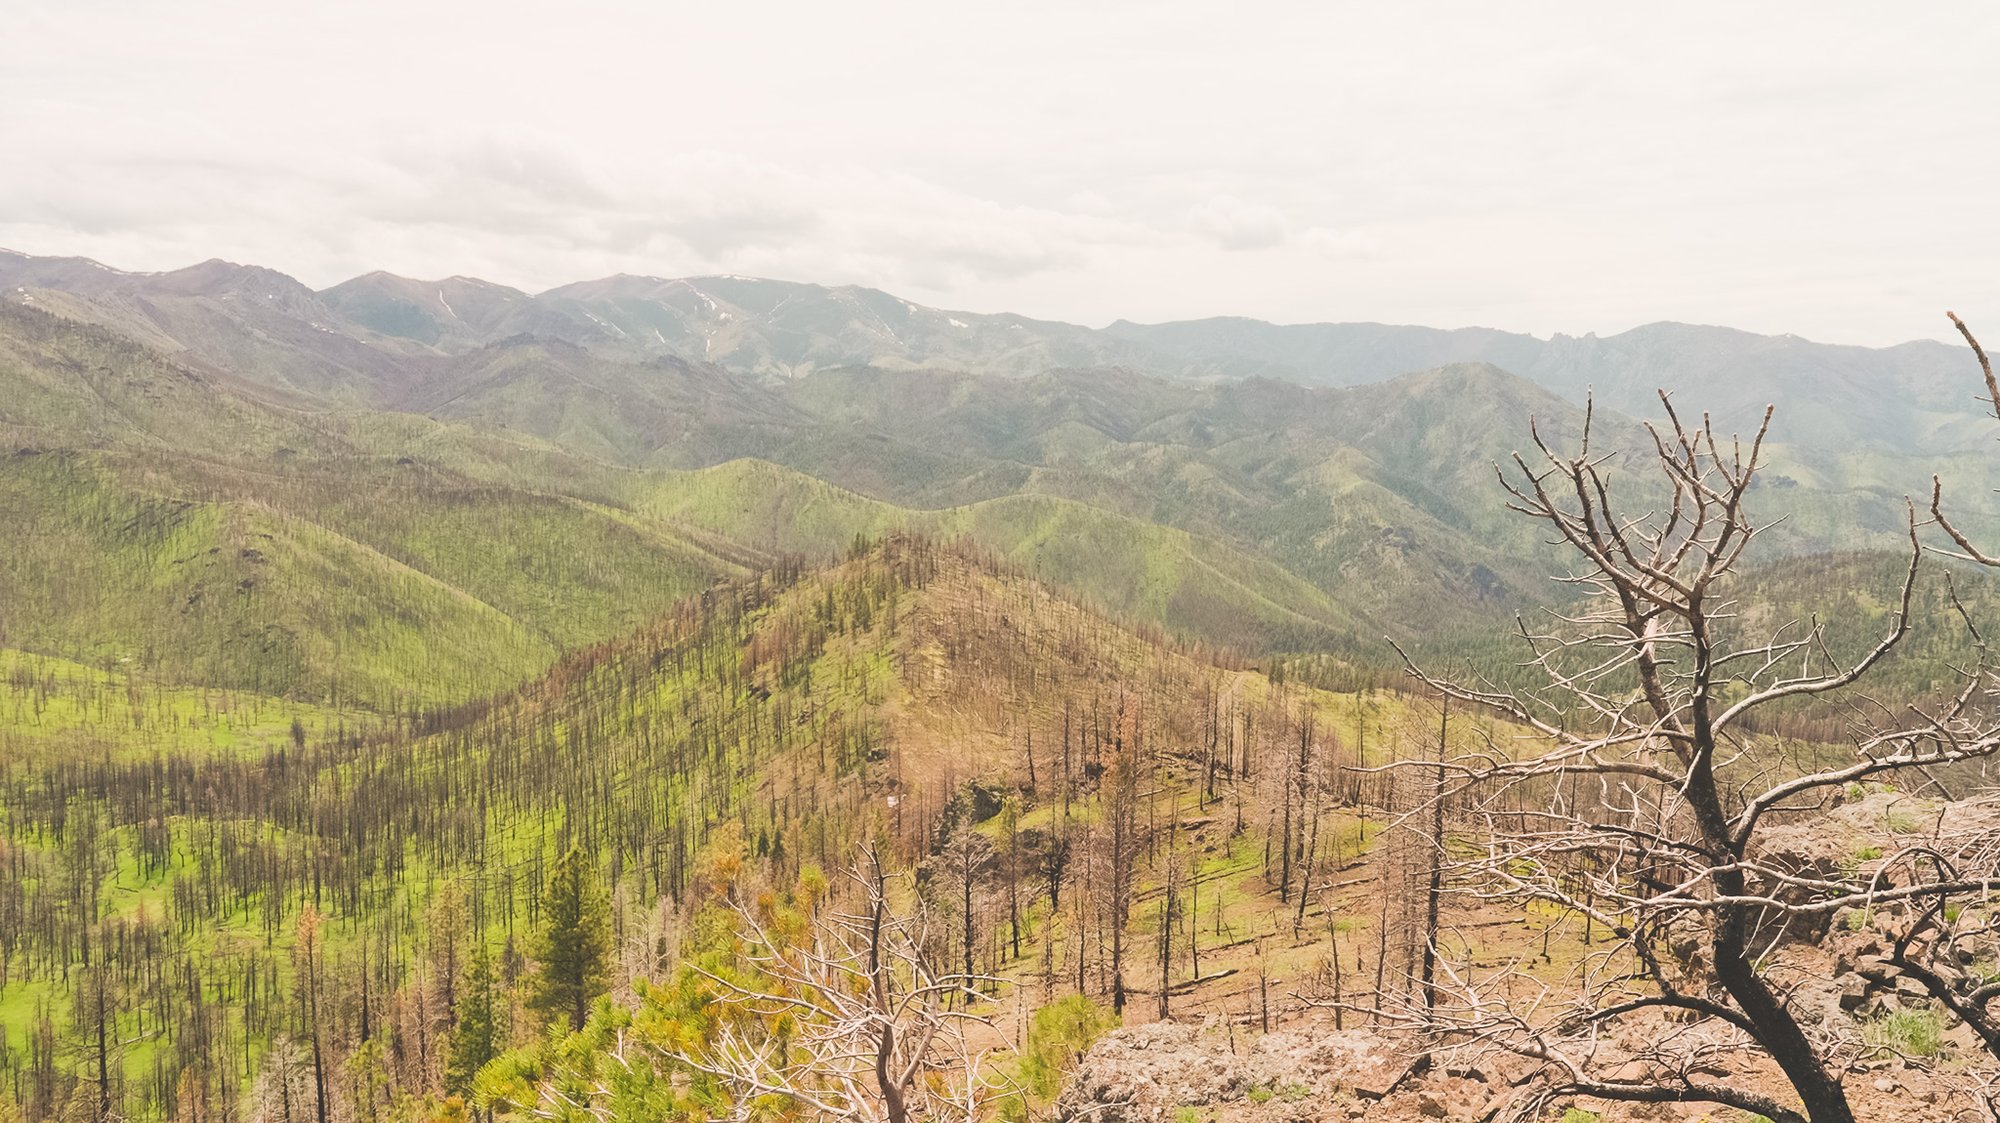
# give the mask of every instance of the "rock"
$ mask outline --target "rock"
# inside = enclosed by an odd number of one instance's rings
[[[1867,999],[1867,983],[1857,975],[1849,974],[1840,979],[1837,1001],[1840,1009],[1851,1014],[1861,1008]]]
[[[1240,1103],[1258,1089],[1286,1094],[1266,1101],[1260,1119],[1317,1119],[1329,1105],[1326,1100],[1342,1088],[1389,1087],[1407,1067],[1408,1057],[1383,1037],[1361,1030],[1334,1031],[1322,1026],[1278,1031],[1231,1046],[1228,1036],[1193,1025],[1156,1023],[1108,1032],[1082,1059],[1056,1106],[1057,1118],[1098,1123],[1147,1123],[1171,1118],[1179,1108]]]
[[[1894,1092],[1897,1087],[1897,1082],[1892,1078],[1884,1076],[1876,1078],[1873,1082],[1873,1087],[1877,1090],[1886,1093]]]
[[[1890,1016],[1903,1008],[1901,1003],[1891,996],[1872,996],[1857,1012],[1857,1017],[1863,1020],[1876,1020]]]
[[[1896,980],[1899,974],[1894,967],[1878,955],[1866,954],[1857,957],[1855,964],[1855,972],[1868,980],[1886,985],[1891,984]]]
[[[1416,1109],[1424,1118],[1443,1119],[1447,1117],[1446,1107],[1433,1095],[1427,1092],[1418,1094],[1416,1101]]]

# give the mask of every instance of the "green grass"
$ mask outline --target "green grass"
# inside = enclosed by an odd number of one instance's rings
[[[1894,834],[1904,835],[1922,832],[1937,820],[1935,813],[1927,814],[1924,811],[1892,807],[1885,812],[1884,821],[1886,827]]]
[[[221,456],[268,455],[279,451],[327,453],[341,449],[341,441],[322,432],[300,411],[272,404],[227,376],[194,373],[172,359],[111,332],[8,302],[0,304],[0,447],[115,447],[159,451],[172,449]]]
[[[205,991],[248,1074],[291,994],[290,923],[306,898],[327,902],[329,954],[349,979],[387,954],[405,986],[421,986],[427,907],[446,882],[475,884],[494,943],[526,926],[527,880],[557,845],[580,839],[616,878],[634,919],[663,898],[688,902],[690,853],[734,828],[776,869],[778,853],[837,865],[854,838],[895,834],[912,853],[942,797],[972,775],[1012,776],[1020,727],[1051,730],[1059,697],[1098,703],[1113,686],[1146,695],[1167,746],[1193,745],[1192,687],[1225,685],[1249,709],[1272,702],[1272,682],[1202,666],[1037,590],[989,574],[913,577],[878,554],[790,589],[786,575],[715,587],[796,555],[822,561],[899,529],[960,539],[1129,624],[1267,656],[1298,685],[1361,680],[1385,661],[1384,631],[1417,638],[1416,654],[1499,665],[1508,614],[1551,597],[1537,531],[1501,510],[1488,465],[1517,444],[1531,411],[1553,432],[1575,427],[1576,410],[1508,375],[1467,368],[1321,395],[1259,382],[1223,389],[1092,371],[1009,382],[918,372],[834,372],[773,387],[690,364],[630,364],[546,341],[516,341],[422,370],[345,338],[324,352],[195,299],[91,308],[52,297],[50,304],[110,318],[139,341],[5,305],[0,312],[0,727],[0,803],[11,976],[0,992],[0,1025],[16,1050],[41,1010],[66,1027],[72,1001],[86,858],[102,861],[92,919],[165,949],[149,963],[232,973]],[[1866,449],[1833,459],[1779,441],[1788,487],[1758,492],[1758,517],[1797,514],[1763,540],[1786,550],[1893,545],[1904,458]],[[1863,551],[1766,562],[1737,583],[1753,632],[1819,612],[1836,656],[1873,642],[1893,609],[1894,555]],[[1262,882],[1255,812],[1249,829],[1194,859],[1203,923],[1283,917]],[[1023,1071],[1042,1098],[1110,1020],[1085,999],[1038,1013]],[[1920,629],[1876,681],[1911,697],[1946,687],[1969,648],[1951,628]],[[133,1084],[174,1059],[160,1025],[121,1022]],[[1319,854],[1355,858],[1378,825],[1346,813],[1329,817]],[[1870,1028],[1885,1048],[1936,1049],[1938,1028],[1914,1014]],[[1406,740],[1414,707],[1385,693],[1371,698],[1374,745]],[[1977,617],[2000,606],[1993,582],[1962,574],[1957,590]],[[266,1021],[252,1026],[234,972],[264,979]],[[1327,730],[1349,729],[1351,700],[1313,700]],[[1948,480],[1981,480],[1985,461],[1955,457]],[[1940,579],[1919,589],[1926,620],[1947,603]],[[106,823],[93,851],[77,840],[96,816]],[[1258,1090],[1259,1102],[1305,1094],[1287,1084]],[[1891,811],[1890,830],[1921,830],[1921,818]],[[1185,800],[1184,773],[1151,799]],[[1607,419],[1604,449],[1636,432]],[[1130,929],[1142,937],[1158,912],[1140,907]],[[1333,935],[1374,923],[1341,915]],[[1102,825],[1093,800],[1072,821]]]
[[[1904,1008],[1891,1011],[1863,1026],[1863,1038],[1870,1044],[1904,1056],[1930,1058],[1940,1056],[1945,1048],[1943,1019],[1936,1011],[1928,1008]]]

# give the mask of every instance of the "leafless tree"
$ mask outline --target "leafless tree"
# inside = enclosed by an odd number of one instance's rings
[[[299,1123],[311,1115],[314,1094],[311,1069],[295,1041],[288,1037],[275,1037],[264,1057],[249,1107],[249,1117],[256,1123]]]
[[[932,931],[923,910],[902,914],[892,909],[890,880],[872,846],[848,876],[857,894],[852,912],[829,906],[816,914],[803,937],[791,940],[772,931],[753,903],[737,904],[735,912],[756,982],[708,974],[724,1003],[749,1017],[722,1020],[712,1040],[675,1058],[718,1079],[733,1091],[739,1119],[751,1119],[760,1097],[780,1096],[806,1109],[814,1118],[872,1123],[911,1123],[918,1120],[980,1120],[1005,1084],[989,1059],[1005,1039],[986,1019],[964,1008],[991,979],[941,971],[939,949],[951,941]],[[765,1027],[780,1017],[795,1027],[789,1035],[769,1033]]]
[[[1951,556],[1975,562],[1988,567],[2000,568],[2000,559],[1981,551],[1946,515],[1943,509],[1943,486],[1940,478],[1934,475],[1931,505],[1933,520],[1941,527],[1957,546],[1957,551],[1943,551]],[[1987,396],[1981,399],[1994,413],[1996,419],[2000,419],[2000,377],[1996,377],[1991,361],[1967,324],[1955,313],[1947,311],[1946,315],[1970,346],[1982,372]]]
[[[1457,755],[1448,765],[1459,816],[1485,844],[1478,857],[1455,862],[1448,878],[1461,892],[1579,920],[1591,933],[1567,970],[1531,970],[1526,962],[1484,972],[1449,954],[1437,964],[1437,1009],[1410,1008],[1407,1017],[1458,1048],[1507,1050],[1537,1063],[1510,1110],[1531,1119],[1556,1097],[1584,1094],[1617,1102],[1716,1102],[1788,1123],[1852,1123],[1843,1083],[1849,1043],[1800,1019],[1791,1000],[1796,981],[1759,961],[1790,933],[1825,924],[1856,901],[1918,901],[1942,882],[1871,887],[1863,877],[1799,869],[1760,847],[1764,827],[1797,811],[1828,805],[1847,784],[1991,756],[2000,738],[1982,712],[1984,665],[1960,668],[1961,688],[1937,702],[1880,711],[1846,757],[1799,764],[1757,727],[1765,708],[1850,691],[1907,636],[1921,552],[1914,510],[1909,515],[1910,556],[1886,631],[1858,659],[1838,661],[1818,618],[1750,637],[1730,588],[1742,557],[1763,529],[1746,509],[1771,420],[1768,408],[1752,440],[1718,439],[1709,418],[1688,425],[1664,393],[1665,422],[1646,427],[1663,487],[1630,509],[1613,500],[1613,455],[1592,449],[1589,411],[1576,453],[1558,452],[1533,429],[1536,452],[1499,473],[1513,509],[1546,525],[1578,561],[1564,578],[1584,595],[1544,628],[1519,625],[1541,686],[1527,691],[1453,681],[1405,663],[1430,689],[1499,714],[1525,731],[1524,749],[1498,747]],[[1748,1044],[1770,1057],[1790,1082],[1804,1111],[1724,1074],[1718,1061]],[[1946,888],[1977,892],[1976,875]]]
[[[2000,957],[2000,914],[1987,899],[2000,879],[2000,799],[1986,795],[1942,807],[1869,872],[1870,897],[1898,887],[1910,896],[1904,906],[1869,920],[1887,936],[1881,955],[1859,963],[1860,970],[1879,983],[1889,976],[1915,979],[1943,1009],[1969,1026],[1991,1056],[1987,1064],[1969,1066],[1969,1088],[1991,1118],[2000,1121],[2000,1010],[2000,988],[1981,965]],[[2000,558],[1981,549],[1945,512],[1942,479],[1933,476],[1930,515],[1956,548],[1936,548],[1940,555],[1990,568],[2000,568]],[[2000,387],[1991,360],[1969,327],[1956,313],[1945,314],[1970,347],[1982,373],[1985,395],[1981,400],[2000,420]],[[1966,624],[1980,652],[1984,641],[1968,617]]]
[[[2000,1061],[2000,983],[1993,980],[1989,967],[2000,955],[2000,915],[1994,911],[1991,894],[2000,888],[2000,798],[1987,796],[1941,805],[1894,851],[1872,866],[1855,906],[1873,929],[1886,935],[1880,954],[1866,957],[1856,965],[1860,973],[1879,984],[1905,977],[1919,982],[1944,1009],[1968,1025],[1995,1061]],[[1878,917],[1876,903],[1886,899],[1889,904]]]
[[[971,978],[975,971],[975,957],[981,936],[980,925],[986,893],[981,884],[982,872],[995,855],[995,848],[990,839],[969,823],[961,822],[946,840],[937,859],[937,871],[946,884],[939,886],[940,904],[946,904],[938,913],[954,915],[957,921],[959,950],[962,957],[962,977]]]

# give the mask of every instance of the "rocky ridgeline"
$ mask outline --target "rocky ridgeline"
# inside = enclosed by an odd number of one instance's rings
[[[1159,1023],[1115,1030],[1099,1041],[1083,1059],[1056,1106],[1056,1119],[1067,1123],[1487,1123],[1523,1106],[1532,1065],[1515,1057],[1487,1057],[1478,1065],[1447,1064],[1420,1075],[1411,1073],[1411,1046],[1370,1030],[1335,1030],[1323,1019],[1310,1020],[1266,1035],[1225,1026]],[[1858,1058],[1846,1082],[1858,1118],[1906,1123],[1956,1123],[1967,1118],[1963,1073],[1947,1060],[1931,1062],[1879,1054]],[[1537,1118],[1614,1123],[1709,1123],[1750,1118],[1705,1104],[1606,1104],[1582,1096],[1551,1100]],[[1776,1070],[1745,1053],[1737,1064],[1719,1052],[1714,1076],[1784,1097],[1787,1088]],[[1603,1042],[1610,1049],[1642,1047],[1637,1038]]]
[[[1418,1046],[1385,1031],[1333,1028],[1331,1015],[1320,1010],[1267,1034],[1213,1019],[1203,1025],[1156,1023],[1112,1031],[1085,1055],[1057,1106],[1058,1119],[1083,1123],[1288,1123],[1358,1120],[1376,1123],[1489,1120],[1516,1107],[1534,1067],[1523,1059],[1464,1051],[1421,1076],[1410,1071]],[[1860,1119],[1943,1123],[1966,1118],[1967,1059],[1985,1056],[1975,1033],[1887,960],[1892,935],[1907,919],[1906,906],[1821,911],[1807,923],[1792,923],[1764,969],[1790,986],[1790,1002],[1809,1033],[1845,1057],[1848,1094]],[[1946,802],[1872,790],[1823,813],[1804,815],[1766,831],[1759,860],[1809,876],[1862,873],[1886,889],[1896,883],[1893,855],[1916,841],[1961,837],[1992,828],[1997,810],[1991,801]],[[1645,1120],[1682,1123],[1740,1117],[1709,1105],[1605,1104],[1581,1098],[1553,1101],[1547,1119],[1581,1118],[1612,1123]],[[1727,1049],[1710,1075],[1788,1099],[1790,1090],[1771,1064],[1746,1050]],[[1645,1031],[1634,1029],[1601,1042],[1602,1048],[1636,1054],[1646,1048]],[[1897,1040],[1889,1030],[1930,1027],[1926,1041]],[[1685,1034],[1693,1027],[1661,1020],[1653,1031]]]

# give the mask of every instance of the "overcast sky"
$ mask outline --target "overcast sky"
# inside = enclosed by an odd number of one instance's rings
[[[378,2],[22,0],[0,38],[0,246],[159,270],[216,256],[272,266],[319,287],[377,268],[424,278],[466,273],[532,290],[610,273],[737,273],[881,287],[922,303],[1094,323],[1238,314],[1280,321],[1367,320],[1582,334],[1673,318],[1872,345],[1946,333],[1944,307],[2000,324],[2000,4],[1600,4],[849,2]]]

